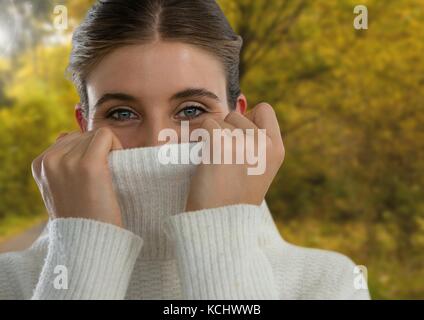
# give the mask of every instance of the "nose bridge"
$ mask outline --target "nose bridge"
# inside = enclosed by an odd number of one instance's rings
[[[158,114],[148,120],[146,126],[145,137],[145,147],[158,146],[167,143],[166,141],[159,141],[159,135],[162,130],[167,129],[172,129],[168,120],[164,117]]]

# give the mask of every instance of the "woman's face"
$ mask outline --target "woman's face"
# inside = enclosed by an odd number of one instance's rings
[[[120,140],[124,148],[131,148],[153,146],[165,143],[157,141],[160,131],[164,129],[174,129],[180,138],[180,129],[181,121],[189,121],[190,131],[201,127],[202,122],[209,117],[223,120],[230,111],[227,101],[225,73],[222,65],[216,58],[204,51],[193,46],[177,42],[159,42],[154,43],[122,47],[112,52],[101,61],[90,74],[87,80],[87,89],[89,104],[89,115],[88,119],[77,118],[82,131],[89,131],[106,126],[111,128]],[[240,95],[237,102],[237,111],[244,114],[247,104],[245,96]]]

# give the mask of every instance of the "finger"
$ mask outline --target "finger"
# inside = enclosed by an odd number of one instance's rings
[[[122,145],[119,140],[110,128],[102,127],[96,131],[83,157],[90,161],[101,163],[101,161],[106,160],[108,155],[110,151],[123,149]]]
[[[205,143],[205,147],[206,147],[202,152],[202,162],[206,164],[212,164],[214,161],[214,147],[213,149],[214,141],[213,143],[214,130],[222,130],[221,126],[220,125],[217,121],[216,119],[211,118],[207,118],[207,119],[203,121],[200,127],[206,130],[207,130],[208,134],[205,140],[202,139],[203,143]]]
[[[71,134],[67,135],[63,137],[56,143],[56,147],[52,150],[57,156],[61,157],[66,155],[72,151],[79,143],[87,137],[93,134],[92,132],[87,131],[82,133],[78,131]]]
[[[221,128],[222,129],[228,129],[232,131],[232,130],[236,129],[236,127],[230,123],[229,123],[224,120],[218,119],[214,119],[219,125]]]
[[[237,128],[232,124],[220,119],[215,119],[222,129],[226,129],[230,132],[221,132],[216,138],[214,135],[214,139],[217,138],[222,140],[219,143],[219,147],[217,148],[218,154],[214,160],[219,159],[220,163],[231,164],[235,159],[232,157],[236,156],[241,155],[244,157],[247,150],[245,146],[246,140],[246,136],[243,128]],[[249,137],[253,139],[253,144],[256,145],[257,137],[258,135],[254,134]],[[242,162],[237,162],[237,164],[243,164],[243,159]],[[214,157],[215,155],[215,149],[213,149]],[[226,140],[230,137],[231,140]],[[223,152],[223,154],[220,153]]]
[[[49,146],[46,150],[33,160],[31,168],[32,169],[32,173],[34,177],[38,177],[41,172],[41,170],[42,162],[46,154],[54,152],[60,152],[61,148],[65,146],[69,146],[76,139],[81,135],[81,133],[77,131],[75,131],[68,134],[64,135],[53,144]]]
[[[54,149],[47,154],[45,158],[42,159],[41,168],[43,169],[45,164],[44,161],[47,161],[47,156],[49,157],[48,161],[49,161],[51,167],[55,167],[61,163],[63,159],[67,159],[67,165],[70,158],[74,158],[79,159],[81,156],[74,151],[88,139],[90,138],[91,132],[86,132],[82,134],[81,133],[77,134],[71,139],[69,139],[66,143],[60,144],[60,141],[55,149]],[[80,150],[77,151],[81,152]],[[66,138],[61,138],[64,139]]]
[[[251,121],[240,113],[236,111],[233,111],[228,114],[224,120],[225,122],[229,123],[235,127],[243,129],[258,129],[258,127]]]
[[[63,147],[62,151],[63,157],[68,159],[71,158],[75,158],[80,159],[85,153],[94,135],[94,132],[90,131],[92,132],[86,132],[77,139],[73,141],[73,143]]]
[[[48,149],[46,150],[47,152],[50,148],[51,150],[56,150],[61,148],[64,146],[68,145],[74,141],[76,139],[82,135],[82,133],[78,131],[73,131],[73,132],[65,134],[61,134],[56,140],[56,142]]]
[[[261,103],[256,106],[250,112],[246,114],[246,117],[256,125],[260,129],[266,129],[266,135],[270,137],[272,141],[273,140],[282,140],[279,124],[276,115],[275,110],[269,104],[265,103]]]
[[[207,130],[209,133],[211,137],[214,129],[222,129],[216,120],[216,119],[209,118],[205,120],[204,120],[201,125],[201,128],[203,128]]]
[[[237,112],[232,112],[225,118],[231,121],[223,121],[217,120],[221,126],[230,129],[232,134],[237,134],[236,129],[242,131],[245,138],[253,138],[255,146],[258,140],[258,130],[257,132],[258,127],[251,121],[247,118],[240,114],[237,114]]]
[[[217,119],[209,118],[207,118],[207,119],[203,121],[200,127],[208,131],[208,137],[205,142],[209,144],[210,146],[212,145],[212,141],[214,134],[214,130],[222,130],[222,129],[220,125],[217,121]]]

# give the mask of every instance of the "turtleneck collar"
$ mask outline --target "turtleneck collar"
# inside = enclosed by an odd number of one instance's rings
[[[152,259],[169,259],[174,257],[173,246],[165,233],[163,222],[166,217],[184,212],[189,190],[191,178],[196,173],[197,164],[175,164],[175,160],[168,164],[162,164],[159,160],[159,151],[161,146],[116,150],[109,153],[109,166],[111,171],[113,183],[118,199],[122,214],[124,227],[143,238],[143,245],[140,256],[145,258]],[[265,200],[261,205],[263,217],[263,225],[257,227],[263,227],[263,232],[260,240],[264,243],[273,240],[282,240],[272,218]],[[198,143],[184,143],[167,145],[170,157],[174,160],[186,148],[190,149]]]

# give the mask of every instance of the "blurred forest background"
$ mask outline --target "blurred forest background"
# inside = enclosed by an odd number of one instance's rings
[[[265,100],[274,106],[278,114],[286,148],[286,160],[267,196],[267,201],[283,235],[287,240],[298,245],[336,250],[350,256],[356,263],[367,266],[371,294],[374,299],[391,299],[424,298],[424,60],[424,0],[387,1],[371,0],[352,1],[348,0],[219,0],[220,4],[237,33],[244,38],[241,68],[242,89],[251,106]],[[64,72],[69,57],[71,32],[83,17],[93,0],[0,0],[0,241],[20,232],[28,226],[46,218],[42,200],[31,173],[31,161],[53,143],[58,133],[78,129],[73,114],[78,97],[72,83],[65,78]],[[369,30],[355,30],[353,8],[359,4],[367,5],[369,12]],[[66,5],[70,24],[68,30],[58,30],[53,27],[55,16],[53,9],[58,4]]]

